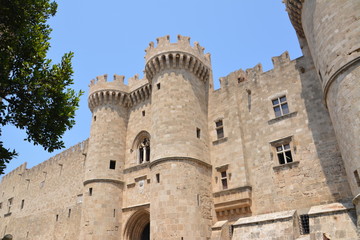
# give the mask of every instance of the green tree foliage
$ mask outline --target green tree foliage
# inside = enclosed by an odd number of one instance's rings
[[[45,57],[50,46],[49,42],[51,29],[46,22],[50,17],[55,15],[57,8],[57,4],[48,0],[0,0],[0,136],[1,134],[1,127],[9,124],[26,131],[27,135],[26,140],[43,146],[48,152],[65,147],[61,137],[67,129],[71,128],[74,124],[75,111],[79,103],[79,98],[82,92],[76,92],[68,87],[73,83],[72,76],[73,72],[71,62],[73,53],[66,53],[59,64],[53,64]],[[18,154],[13,150],[4,148],[2,140],[0,142],[0,174],[2,174],[6,164]]]

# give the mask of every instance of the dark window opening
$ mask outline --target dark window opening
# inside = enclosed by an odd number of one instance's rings
[[[113,209],[113,217],[116,217],[116,209]]]
[[[139,162],[140,164],[144,162],[149,162],[150,160],[150,143],[149,139],[145,138],[139,146],[139,150],[138,148],[139,154]]]
[[[25,202],[24,198],[21,203],[21,209],[25,208],[24,207],[24,200]]]
[[[158,84],[157,82],[157,89],[160,90],[160,86],[161,87],[159,82]]]
[[[222,120],[219,120],[215,122],[216,126],[217,139],[225,138],[224,137],[223,122]]]
[[[200,138],[201,131],[198,127],[196,130],[196,134],[197,138]]]
[[[307,214],[303,214],[305,215],[300,215],[300,223],[301,227],[300,228],[300,234],[305,235],[305,234],[309,234],[310,232],[309,219],[309,215]]]
[[[289,114],[289,110],[287,101],[286,96],[282,96],[272,100],[273,108],[275,115],[275,117],[279,117],[284,115]]]
[[[110,163],[109,168],[111,169],[115,169],[116,165],[116,161],[114,160],[110,160]]]
[[[94,121],[96,121],[96,115],[93,117]]]
[[[354,174],[356,181],[358,187],[360,187],[360,179],[359,174],[357,169],[356,171],[355,169]]]
[[[68,214],[68,218],[70,218],[71,214],[71,209],[69,209]]]
[[[290,144],[288,143],[286,144],[279,145],[276,147],[277,157],[278,155],[279,164],[284,164],[288,163],[293,162],[293,160],[291,152]]]
[[[160,173],[156,174],[156,182],[159,183],[160,183],[160,174],[158,174]]]
[[[222,187],[224,190],[228,189],[227,174],[227,173],[228,172],[224,171],[222,172],[221,173],[221,179]]]
[[[145,116],[145,111],[146,110],[142,111],[142,116]]]
[[[93,192],[93,188],[89,188],[89,196],[92,196]]]
[[[59,217],[58,213],[56,216],[56,221],[58,221]]]

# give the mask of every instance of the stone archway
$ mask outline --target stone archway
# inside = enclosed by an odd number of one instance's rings
[[[136,212],[130,217],[126,224],[124,234],[125,235],[124,239],[127,240],[150,240],[150,215],[149,211],[143,209]]]

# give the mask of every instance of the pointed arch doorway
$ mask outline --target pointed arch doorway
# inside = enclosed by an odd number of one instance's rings
[[[130,240],[150,240],[150,215],[149,211],[143,209],[143,210],[136,211],[129,219],[125,227],[125,238],[123,239]]]

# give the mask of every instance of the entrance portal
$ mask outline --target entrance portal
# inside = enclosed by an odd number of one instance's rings
[[[141,236],[141,240],[150,240],[150,223],[148,223],[144,229]]]
[[[125,227],[124,238],[126,240],[150,240],[150,216],[149,211],[148,211],[144,209],[136,212],[131,216],[127,222]]]

